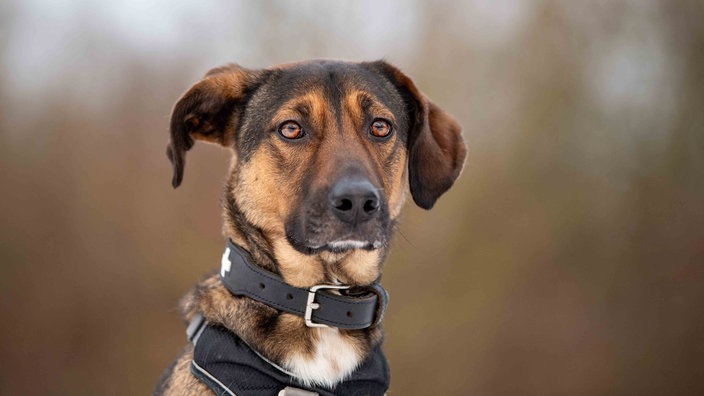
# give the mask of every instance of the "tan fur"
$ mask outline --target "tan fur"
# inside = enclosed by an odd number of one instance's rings
[[[359,250],[355,250],[347,254],[345,258],[341,260],[333,267],[332,272],[339,281],[344,284],[348,284],[353,282],[357,282],[361,284],[370,284],[380,276],[380,251],[376,250],[371,251]]]
[[[278,173],[269,159],[274,155],[269,148],[264,148],[255,153],[253,157],[246,166],[241,166],[237,173],[237,179],[231,192],[248,221],[268,233],[272,233],[275,238],[282,238],[284,234],[283,222],[290,209],[289,201],[291,197],[283,192],[295,190],[295,178],[285,178]]]
[[[303,115],[298,112],[297,108],[302,107],[308,111],[307,115],[311,117],[311,121],[319,127],[324,127],[334,116],[328,107],[322,93],[318,90],[313,90],[291,100],[284,104],[273,118],[271,123],[273,127],[291,119],[297,119]]]
[[[325,270],[321,259],[315,256],[304,255],[291,247],[285,239],[281,238],[273,241],[274,252],[278,260],[281,275],[286,282],[294,286],[307,288],[318,284],[325,283]]]

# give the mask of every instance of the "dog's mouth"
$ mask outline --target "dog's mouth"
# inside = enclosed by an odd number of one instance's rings
[[[343,239],[338,239],[328,242],[320,243],[297,241],[291,235],[287,235],[287,238],[290,244],[297,250],[306,254],[314,255],[322,252],[341,253],[346,253],[355,250],[363,250],[370,251],[378,249],[384,246],[384,242],[380,240]]]
[[[325,251],[336,253],[342,253],[357,249],[368,250],[374,250],[383,246],[382,242],[378,240],[372,241],[365,241],[353,239],[346,239],[342,240],[337,240],[329,242],[325,244],[314,246],[309,246],[309,249],[316,252]]]

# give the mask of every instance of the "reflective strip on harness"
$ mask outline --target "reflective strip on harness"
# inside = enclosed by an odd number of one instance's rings
[[[232,396],[237,396],[228,388],[194,361],[191,361],[191,371],[193,375],[206,385],[218,395],[226,394]],[[219,392],[214,388],[214,386],[218,388]]]

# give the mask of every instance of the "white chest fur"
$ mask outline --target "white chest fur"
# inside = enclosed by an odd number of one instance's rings
[[[340,334],[339,330],[335,328],[318,328],[318,339],[315,345],[313,354],[295,354],[285,362],[285,368],[295,375],[307,385],[318,385],[331,387],[343,380],[356,369],[360,362],[360,354],[348,340]]]

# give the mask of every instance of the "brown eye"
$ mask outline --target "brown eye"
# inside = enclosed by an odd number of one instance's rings
[[[302,137],[304,133],[300,125],[293,121],[287,121],[280,125],[278,131],[280,135],[287,139],[297,139]]]
[[[385,120],[381,119],[375,119],[370,126],[370,132],[373,136],[380,137],[384,137],[388,136],[391,132],[392,128],[389,122]]]

